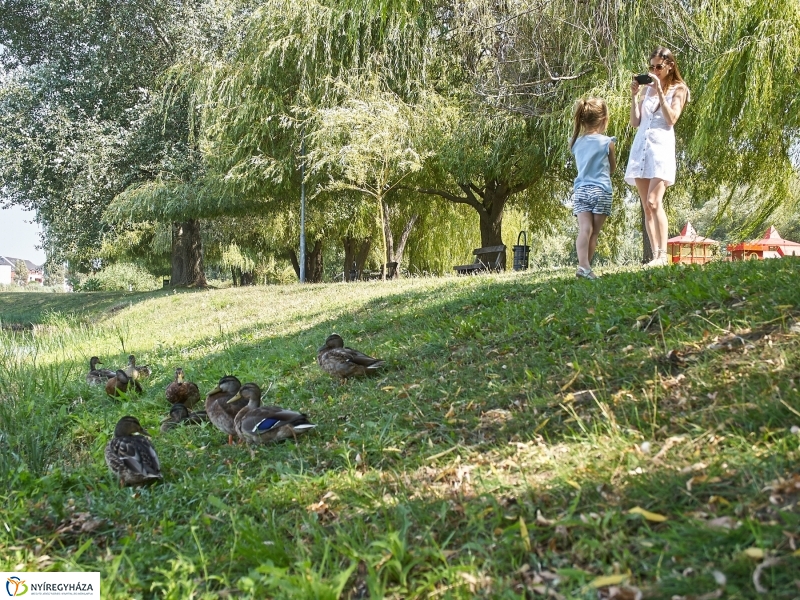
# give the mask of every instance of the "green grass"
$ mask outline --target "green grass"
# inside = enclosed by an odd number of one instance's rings
[[[800,436],[790,429],[800,425],[800,285],[800,262],[784,259],[754,263],[722,263],[686,268],[609,272],[598,282],[575,280],[572,272],[406,280],[397,282],[244,288],[187,293],[0,295],[2,323],[34,323],[32,331],[0,333],[0,560],[2,570],[98,570],[105,598],[524,598],[552,592],[566,598],[598,598],[594,578],[622,573],[649,598],[698,597],[721,588],[724,598],[798,598],[800,533]],[[225,373],[269,387],[269,401],[306,412],[319,428],[296,441],[255,449],[227,446],[225,436],[210,425],[158,433],[158,422],[169,410],[163,392],[177,365],[205,392]],[[145,489],[120,489],[104,464],[103,449],[118,418],[132,413],[150,430],[164,469],[165,484]],[[379,377],[340,384],[318,371],[314,352],[332,330],[361,351],[386,359],[388,367]],[[157,369],[139,399],[115,401],[83,381],[90,355],[100,355],[107,366],[124,364],[128,352]],[[636,506],[668,518],[659,523],[628,512]],[[760,548],[765,559],[747,556]]]

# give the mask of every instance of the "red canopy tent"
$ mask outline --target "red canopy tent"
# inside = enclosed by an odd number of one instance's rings
[[[793,242],[782,238],[774,226],[770,226],[765,232],[762,238],[734,245],[728,245],[727,249],[730,254],[732,260],[760,259],[771,258],[780,258],[784,256],[800,256],[800,243]]]
[[[711,247],[719,244],[719,242],[698,235],[689,221],[682,230],[680,235],[667,240],[667,252],[670,258],[670,263],[690,263],[701,264],[709,261],[713,259]]]

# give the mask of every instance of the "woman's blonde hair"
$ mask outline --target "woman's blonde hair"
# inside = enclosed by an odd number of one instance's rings
[[[586,99],[580,99],[575,103],[574,112],[574,124],[573,135],[569,146],[571,149],[583,128],[594,128],[600,125],[609,115],[609,111],[606,102],[600,98],[591,97]]]

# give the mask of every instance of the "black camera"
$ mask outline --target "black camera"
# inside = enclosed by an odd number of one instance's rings
[[[638,74],[634,77],[636,81],[640,84],[649,84],[653,82],[653,78],[648,74],[644,73],[645,74]]]

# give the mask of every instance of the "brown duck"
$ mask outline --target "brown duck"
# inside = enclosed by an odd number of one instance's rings
[[[141,425],[136,417],[126,416],[121,418],[115,427],[114,436],[107,444],[105,450],[105,459],[109,468],[118,478],[121,486],[144,485],[163,480],[159,461],[154,448],[148,438],[149,434]]]
[[[375,372],[384,365],[385,361],[371,357],[359,351],[345,346],[342,337],[335,333],[328,336],[324,345],[318,349],[317,361],[321,369],[333,377],[338,377],[344,383],[349,377],[362,376]]]
[[[178,367],[175,371],[175,380],[168,385],[165,391],[166,398],[172,404],[183,404],[186,408],[191,409],[200,399],[200,393],[198,387],[194,382],[184,381],[184,372],[182,368]]]
[[[194,411],[190,412],[188,408],[184,405],[176,402],[172,406],[168,417],[161,422],[160,431],[164,433],[179,426],[199,424],[208,421],[208,414],[204,411]]]
[[[248,404],[238,412],[234,420],[234,428],[240,439],[251,444],[263,444],[281,441],[290,438],[296,438],[300,434],[312,429],[317,426],[310,423],[305,414],[275,406],[261,406],[261,389],[256,383],[247,383],[241,387],[239,392],[228,401],[233,403],[241,398],[247,399]]]
[[[128,377],[135,380],[144,379],[150,376],[152,372],[151,368],[147,365],[136,365],[136,360],[135,355],[131,354],[128,358],[128,365],[123,369]]]
[[[103,369],[97,368],[97,364],[103,364],[97,356],[92,356],[90,359],[90,369],[86,376],[86,380],[88,384],[95,385],[101,384],[105,385],[109,379],[115,376],[115,371],[108,369]]]
[[[105,390],[108,395],[112,397],[119,397],[122,393],[127,394],[136,393],[138,394],[142,392],[142,387],[138,382],[128,377],[124,370],[117,370],[115,376],[108,380],[105,387]]]
[[[205,400],[205,410],[210,421],[219,429],[228,435],[228,443],[232,445],[235,432],[234,419],[239,411],[247,404],[247,400],[241,398],[233,402],[229,402],[239,391],[241,387],[239,379],[232,375],[226,375],[220,379],[217,386],[208,393]]]

